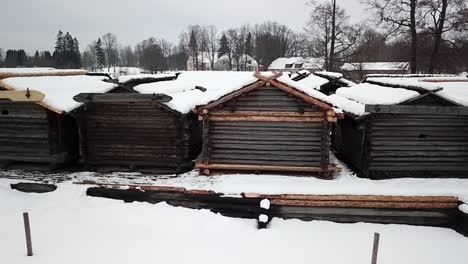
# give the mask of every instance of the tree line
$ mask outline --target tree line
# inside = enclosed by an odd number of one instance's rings
[[[190,25],[180,33],[178,43],[173,43],[161,38],[152,37],[142,41],[133,47],[128,45],[124,46],[120,44],[116,35],[109,33],[97,38],[80,53],[78,40],[69,34],[58,32],[54,53],[36,51],[34,56],[30,57],[21,50],[8,50],[5,55],[0,49],[0,64],[7,67],[24,66],[51,66],[61,68],[83,67],[92,70],[109,70],[114,66],[129,67],[139,67],[151,72],[174,70],[185,70],[189,59],[195,70],[213,69],[217,59],[223,57],[227,62],[227,70],[246,70],[246,62],[243,56],[250,55],[265,69],[275,58],[296,56],[321,58],[324,62],[324,69],[332,71],[339,71],[339,67],[346,62],[401,61],[410,61],[411,73],[422,72],[428,73],[468,71],[468,13],[467,0],[363,0],[372,15],[372,19],[352,24],[346,10],[337,4],[335,0],[314,0],[307,3],[311,12],[302,31],[295,31],[285,25],[270,21],[253,25],[247,24],[221,31],[214,26]]]

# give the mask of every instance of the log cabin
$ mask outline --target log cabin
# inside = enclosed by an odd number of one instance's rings
[[[105,92],[115,88],[114,84],[103,82],[101,77],[81,76],[58,76],[24,77],[7,78],[0,81],[0,90],[12,92],[35,90],[42,93],[45,97],[37,102],[27,101],[22,102],[0,99],[0,156],[0,163],[3,168],[28,167],[32,164],[35,168],[42,167],[52,169],[76,162],[79,157],[78,128],[75,120],[70,113],[81,104],[74,102],[72,97],[81,92]]]
[[[228,81],[224,78],[219,78],[211,87],[218,87],[216,97],[205,98],[205,104],[197,106],[196,111],[203,123],[203,138],[202,153],[196,164],[196,168],[200,169],[206,176],[215,171],[279,172],[277,173],[316,175],[326,178],[331,178],[333,173],[340,170],[335,165],[330,163],[329,153],[331,124],[336,122],[337,116],[326,96],[313,88],[302,86],[281,73],[260,75],[260,73],[243,73],[234,80]]]
[[[442,83],[413,79],[374,78],[365,83],[349,88],[341,88],[337,90],[337,95],[331,96],[345,112],[345,118],[338,121],[334,129],[333,138],[333,145],[336,155],[353,168],[360,176],[375,179],[382,179],[406,177],[468,177],[468,82],[461,80],[454,80]]]
[[[180,93],[175,89],[164,89],[164,86],[172,85],[178,75],[163,75],[119,76],[119,85],[115,93],[99,94],[78,94],[74,99],[85,104],[77,110],[81,147],[84,164],[87,169],[101,171],[136,171],[159,175],[174,174],[185,172],[193,168],[193,161],[200,151],[201,137],[199,130],[199,123],[196,116],[186,104],[177,105],[177,101],[184,100],[191,104],[184,93]]]

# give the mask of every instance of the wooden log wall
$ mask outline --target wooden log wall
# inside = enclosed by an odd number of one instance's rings
[[[0,160],[23,162],[32,162],[47,163],[51,162],[51,148],[49,142],[49,126],[48,111],[44,108],[35,103],[23,102],[25,103],[16,102],[0,101]]]
[[[82,148],[85,152],[86,162],[90,167],[98,169],[111,168],[145,171],[149,171],[157,173],[178,173],[190,166],[190,153],[191,127],[186,118],[162,107],[156,103],[146,102],[132,103],[91,103],[87,104],[82,123],[82,131],[84,142]]]
[[[468,177],[468,116],[440,115],[410,115],[376,115],[369,125],[367,136],[370,143],[369,160],[369,176],[374,178],[403,177],[407,176],[416,177]]]
[[[315,105],[311,105],[275,87],[262,87],[229,101],[206,113],[203,118],[204,124],[204,149],[201,163],[206,164],[242,165],[236,169],[242,169],[250,165],[255,166],[260,170],[271,166],[294,167],[317,167],[316,173],[321,170],[328,171],[328,156],[330,127],[327,123],[334,121],[334,117]]]

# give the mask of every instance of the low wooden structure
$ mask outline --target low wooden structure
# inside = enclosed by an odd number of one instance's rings
[[[373,179],[381,179],[403,177],[468,177],[468,108],[439,94],[443,88],[430,91],[413,87],[412,90],[417,91],[416,96],[401,103],[382,105],[369,104],[365,105],[365,113],[361,115],[345,114],[345,118],[337,122],[334,131],[333,141],[335,150],[338,156],[348,163],[361,176]]]
[[[192,161],[200,150],[200,136],[198,123],[193,113],[181,113],[163,103],[173,99],[169,96],[158,94],[142,94],[134,93],[100,94],[83,94],[76,96],[75,100],[86,103],[77,113],[79,125],[81,148],[85,165],[88,169],[104,171],[135,171],[150,172],[160,174],[171,174],[185,172],[193,167]]]
[[[203,121],[203,139],[202,154],[195,166],[208,175],[214,171],[234,171],[271,172],[317,174],[328,179],[332,174],[340,169],[329,163],[330,134],[331,124],[336,122],[337,116],[329,104],[315,98],[292,86],[293,80],[286,84],[277,79],[281,73],[267,78],[256,72],[256,81],[207,104],[198,108],[199,119]]]
[[[79,146],[78,127],[75,119],[61,106],[68,107],[67,96],[73,96],[73,89],[70,85],[77,79],[85,78],[85,83],[89,83],[87,78],[95,78],[83,76],[71,76],[67,77],[46,77],[8,78],[0,81],[0,97],[9,99],[0,99],[0,164],[1,168],[29,167],[33,165],[35,169],[41,168],[52,169],[75,163],[79,158]],[[55,93],[53,87],[59,87],[59,89],[70,89],[69,93]],[[101,82],[93,79],[91,83]],[[106,88],[114,85],[104,84]],[[28,90],[29,87],[38,91]],[[20,100],[23,96],[27,100]],[[67,78],[72,78],[69,82]]]
[[[0,98],[8,98],[12,100],[4,100],[0,99],[0,127],[2,128],[0,132],[0,159],[2,168],[13,164],[34,163],[48,164],[54,167],[67,163],[73,162],[77,160],[79,155],[77,129],[73,119],[69,116],[60,114],[48,109],[42,105],[35,103],[41,101],[44,95],[34,98],[37,92],[33,91],[34,95],[29,95],[23,91],[5,91],[0,93]],[[20,100],[20,96],[24,96],[26,100]]]

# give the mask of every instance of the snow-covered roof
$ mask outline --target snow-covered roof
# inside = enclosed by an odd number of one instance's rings
[[[179,76],[177,80],[144,84],[133,87],[135,91],[145,94],[162,93],[169,95],[174,99],[165,104],[172,109],[184,114],[189,112],[200,106],[205,105],[241,88],[258,81],[253,72],[239,72],[217,71],[197,71],[193,72],[184,72]],[[277,80],[306,94],[324,102],[332,104],[328,96],[316,90],[318,82],[312,83],[305,82],[301,83],[291,80],[288,76],[283,74]],[[207,90],[196,89],[195,86],[201,86]],[[261,73],[265,76],[271,76],[273,73]]]
[[[44,105],[50,109],[60,113],[65,112],[69,112],[81,105],[82,104],[73,100],[74,96],[81,93],[104,93],[110,91],[118,85],[101,81],[107,77],[97,76],[84,76],[56,76],[34,77],[17,77],[4,79],[0,81],[0,86],[6,89],[19,91],[28,89],[42,92],[46,96],[40,104]]]
[[[298,81],[297,82],[298,84],[313,88],[319,90],[322,85],[329,83],[329,80],[318,76],[313,74],[310,74],[309,76],[305,78]]]
[[[376,104],[381,105],[389,105],[398,104],[414,98],[420,95],[418,92],[405,89],[386,87],[367,83],[363,83],[350,87],[340,88],[337,90],[335,95],[330,96],[335,106],[340,108],[346,112],[361,116],[365,114],[365,105],[372,105]]]
[[[464,76],[440,76],[438,77],[399,77],[395,78],[389,77],[374,77],[365,79],[367,82],[396,87],[409,88],[415,88],[429,91],[444,88],[436,93],[437,95],[449,100],[468,107],[468,79]]]
[[[159,74],[145,74],[127,75],[119,76],[118,78],[118,82],[121,83],[125,83],[134,80],[145,79],[147,78],[158,79],[174,77],[177,75],[174,73],[161,73]]]
[[[269,70],[282,69],[322,69],[324,64],[324,60],[322,58],[306,57],[308,58],[298,57],[291,57],[287,58],[285,57],[281,57],[276,59],[270,64],[268,68]]]
[[[0,79],[12,77],[17,77],[40,76],[58,76],[79,75],[85,75],[88,71],[77,69],[57,69],[45,67],[35,67],[33,68],[0,68]]]
[[[350,63],[345,63],[341,68],[341,70],[346,71],[355,71],[359,70],[366,71],[401,71],[408,70],[409,68],[409,63],[407,62],[352,62]]]

